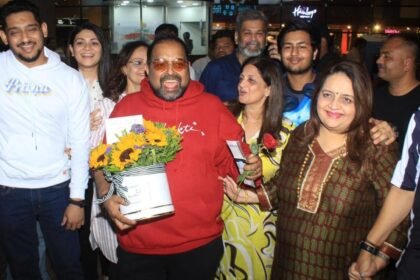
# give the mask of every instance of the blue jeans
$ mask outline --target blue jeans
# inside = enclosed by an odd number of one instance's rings
[[[47,269],[47,261],[46,246],[45,241],[39,222],[37,224],[37,231],[39,246],[38,244],[39,262],[39,267],[41,275],[42,280],[49,280],[49,277]]]
[[[41,279],[39,268],[38,238],[36,226],[38,220],[41,228],[47,247],[53,269],[58,279],[83,279],[80,261],[80,248],[78,235],[77,231],[70,231],[65,229],[61,224],[65,210],[68,205],[69,197],[69,181],[41,189],[31,189],[15,188],[0,186],[0,244],[4,249],[9,263],[13,278],[16,280],[25,279]]]
[[[39,246],[38,244],[39,262],[39,266],[41,277],[42,280],[49,280],[50,278],[47,269],[47,265],[46,246],[45,242],[39,222],[37,222],[37,231]],[[9,267],[7,266],[6,272],[6,276],[5,280],[13,280]],[[1,271],[0,271],[1,274],[3,272]]]

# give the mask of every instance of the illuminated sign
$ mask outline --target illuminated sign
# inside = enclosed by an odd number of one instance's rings
[[[234,15],[236,11],[236,7],[235,5],[231,5],[227,4],[228,5],[214,5],[213,8],[213,14],[216,14],[226,16],[234,16]]]
[[[236,15],[242,11],[244,10],[251,9],[256,9],[255,5],[250,5],[246,4],[242,5],[226,4],[214,4],[212,9],[213,17],[213,21],[223,21],[227,20],[231,18],[235,19]]]
[[[385,34],[399,34],[400,32],[399,30],[392,28],[386,28],[384,31]]]
[[[312,19],[317,12],[317,9],[312,9],[311,11],[309,7],[302,6],[300,5],[297,7],[295,7],[292,13],[294,17],[298,17],[302,19]]]

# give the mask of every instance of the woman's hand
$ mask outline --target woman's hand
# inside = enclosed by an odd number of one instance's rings
[[[262,175],[262,162],[259,156],[253,154],[249,154],[246,159],[246,163],[243,170],[249,173],[249,175],[245,177],[250,180],[255,180],[259,179]]]
[[[370,253],[363,251],[361,251],[357,260],[357,261],[352,264],[348,271],[348,275],[350,279],[361,279],[365,280],[372,279],[377,272],[387,266],[388,263],[383,259],[377,256],[375,256]]]
[[[258,197],[256,193],[253,189],[249,188],[239,188],[235,181],[230,177],[228,176],[224,178],[223,177],[219,177],[219,179],[223,182],[224,190],[224,191],[231,200],[238,203],[259,203]]]
[[[376,145],[378,144],[389,145],[395,141],[397,137],[397,135],[394,130],[388,122],[372,118],[368,121],[375,126],[370,130],[370,134],[374,144]]]
[[[268,39],[267,38],[268,48],[268,52],[269,56],[271,59],[275,59],[279,61],[281,61],[281,57],[278,50],[277,42],[274,38],[270,38],[270,35]]]
[[[361,252],[356,262],[353,263],[349,269],[348,275],[350,279],[360,280],[361,279],[369,279],[376,274],[377,270],[374,260],[374,255],[371,254],[366,252]]]
[[[103,120],[102,112],[101,112],[100,108],[95,108],[90,114],[90,130],[93,131],[97,130],[100,126]]]

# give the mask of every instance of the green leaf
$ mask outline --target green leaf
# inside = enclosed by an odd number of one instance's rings
[[[250,145],[250,149],[252,153],[252,154],[257,155],[259,154],[260,146],[260,145],[255,142]]]

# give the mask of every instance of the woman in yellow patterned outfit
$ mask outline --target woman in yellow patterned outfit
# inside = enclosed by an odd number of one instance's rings
[[[262,145],[262,138],[264,134],[269,133],[277,139],[277,148],[269,152],[265,150],[259,153],[263,166],[263,180],[268,181],[275,173],[278,167],[283,149],[287,142],[292,125],[290,121],[282,119],[282,112],[283,98],[281,73],[276,63],[266,58],[251,58],[244,63],[238,86],[238,103],[232,105],[232,111],[237,117],[245,132],[247,144],[257,143]],[[216,279],[270,279],[276,235],[275,228],[277,216],[275,212],[261,211],[258,204],[237,204],[225,196],[222,214],[225,225],[223,236],[225,250]]]

